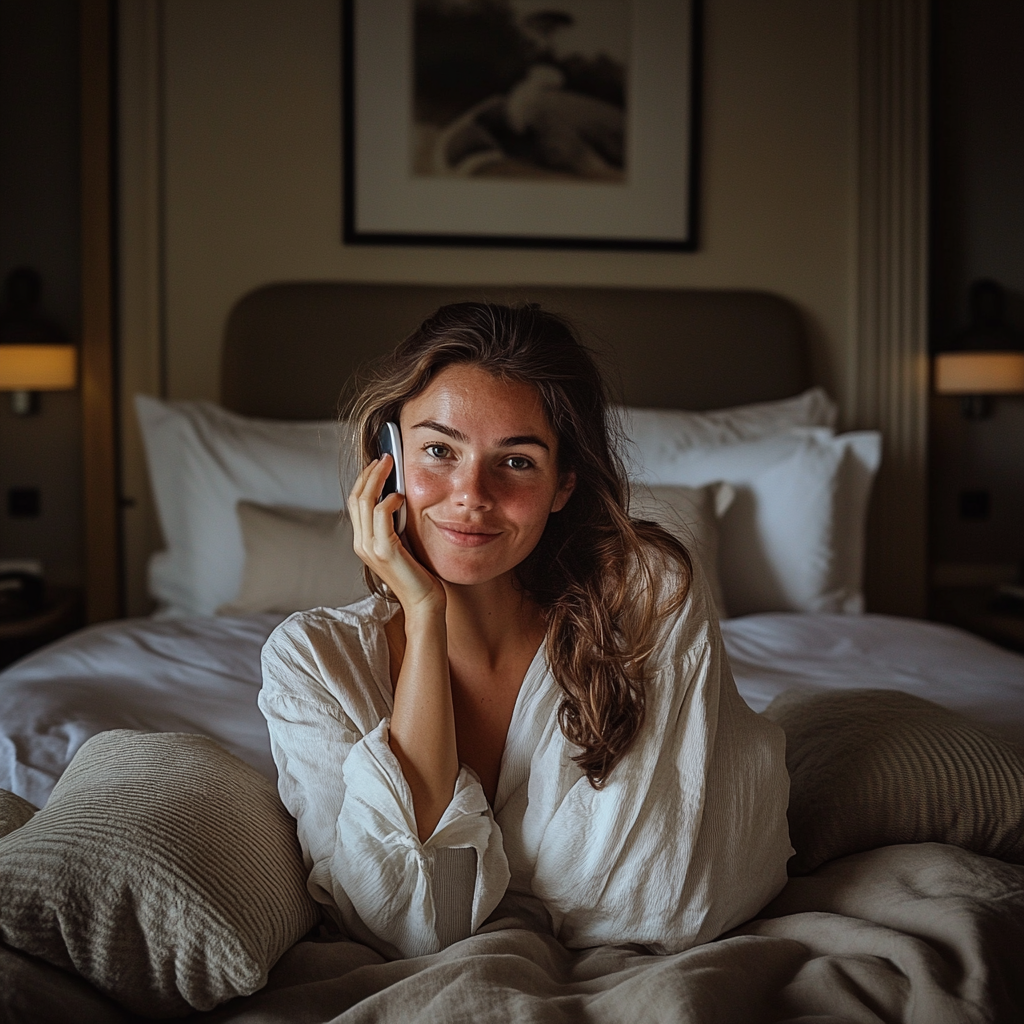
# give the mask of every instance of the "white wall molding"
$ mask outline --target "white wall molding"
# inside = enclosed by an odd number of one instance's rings
[[[924,616],[927,596],[927,429],[928,372],[927,351],[928,174],[928,0],[861,0],[859,38],[858,190],[856,284],[857,341],[852,353],[854,425],[883,431],[885,450],[869,517],[866,587],[869,609],[897,614]]]

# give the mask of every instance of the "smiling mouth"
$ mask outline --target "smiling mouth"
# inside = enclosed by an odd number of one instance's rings
[[[434,523],[435,528],[447,540],[454,545],[462,547],[476,547],[485,545],[500,537],[500,532],[489,532],[451,524]]]

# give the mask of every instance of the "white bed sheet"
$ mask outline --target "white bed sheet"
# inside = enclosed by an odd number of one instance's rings
[[[896,689],[928,699],[965,715],[1024,747],[1024,657],[957,628],[915,619],[870,614],[860,615],[772,613],[754,615],[722,622],[722,630],[738,688],[750,706],[760,712],[780,693],[795,686],[811,690],[861,688]]]
[[[75,752],[88,737],[108,729],[123,728],[204,733],[272,779],[275,775],[266,727],[255,700],[261,683],[259,651],[281,615],[266,615],[243,618],[201,617],[173,620],[134,619],[91,627],[39,651],[0,674],[0,787],[14,792],[40,807]],[[778,694],[794,686],[812,690],[863,687],[893,688],[916,694],[961,712],[1024,746],[1024,658],[959,630],[936,624],[892,617],[786,613],[753,615],[723,622],[722,629],[739,690],[754,709],[760,711]]]
[[[15,792],[40,808],[74,753],[92,734],[119,728],[206,734],[270,778],[276,778],[265,722],[255,703],[261,683],[259,653],[268,635],[284,616],[264,615],[245,618],[194,617],[177,620],[134,619],[117,621],[85,629],[36,652],[0,674],[0,787]]]

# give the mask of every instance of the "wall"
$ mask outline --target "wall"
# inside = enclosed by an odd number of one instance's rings
[[[76,339],[79,325],[78,7],[74,0],[3,0],[0,4],[0,283],[14,266],[33,266],[43,277],[41,312]],[[76,393],[42,394],[40,415],[19,418],[12,414],[7,394],[0,396],[0,558],[40,558],[49,581],[67,586],[83,583],[80,404]],[[40,488],[41,516],[32,519],[12,518],[7,514],[7,493],[11,486]]]
[[[175,397],[216,397],[220,337],[225,317],[237,297],[267,280],[324,278],[437,282],[495,282],[751,286],[785,293],[805,310],[814,333],[820,371],[842,392],[850,329],[849,286],[853,24],[850,3],[787,2],[769,5],[733,0],[707,3],[705,119],[701,251],[692,255],[350,247],[341,245],[339,5],[335,0],[303,0],[285,5],[268,0],[178,0],[166,6],[167,300],[168,390]]]
[[[145,193],[162,197],[147,207],[126,181],[125,203],[138,203],[142,218],[162,237],[158,274],[147,285],[150,303],[159,304],[160,331],[125,323],[126,386],[182,398],[216,398],[220,336],[233,302],[251,289],[270,281],[316,279],[424,282],[541,283],[761,288],[780,293],[801,307],[811,333],[816,376],[841,399],[847,424],[852,422],[856,332],[857,4],[852,0],[783,0],[769,5],[750,0],[706,0],[705,19],[700,251],[675,254],[436,248],[348,247],[341,244],[340,35],[338,0],[295,0],[287,5],[268,0],[176,0],[162,4],[122,3],[126,32],[159,51],[161,59],[123,69],[122,90],[134,80],[138,89],[122,103],[146,102],[159,135],[122,159],[144,161],[147,144],[158,184]],[[138,504],[126,517],[130,549],[140,554],[154,542],[136,442],[126,422],[126,487]],[[143,605],[137,556],[129,593],[135,609]]]
[[[981,0],[967,5],[954,0],[938,0],[934,5],[932,232],[931,299],[933,344],[941,344],[967,322],[967,290],[971,281],[984,277],[996,279],[1008,290],[1008,321],[1024,333],[1024,110],[1024,5],[1017,0]],[[971,422],[960,416],[958,399],[935,397],[932,406],[932,554],[937,582],[988,582],[1015,577],[1024,558],[1024,397],[996,399],[990,419]],[[991,517],[982,521],[963,520],[959,513],[959,492],[984,488],[991,493]]]

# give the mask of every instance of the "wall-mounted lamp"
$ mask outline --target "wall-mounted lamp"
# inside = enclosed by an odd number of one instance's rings
[[[971,324],[955,338],[956,350],[937,353],[935,360],[934,382],[936,394],[961,395],[964,416],[970,419],[982,419],[991,414],[992,396],[1024,394],[1024,352],[1019,335],[1003,322],[1004,292],[997,282],[981,279],[971,285],[969,296]]]
[[[37,392],[43,391],[73,390],[77,381],[77,351],[75,346],[39,343],[18,345],[0,344],[0,391],[12,391],[12,410],[19,415],[26,415],[38,410]]]
[[[37,272],[29,268],[19,268],[8,273],[4,286],[5,308],[0,319],[0,391],[12,392],[12,410],[19,415],[27,415],[39,411],[38,393],[42,391],[73,390],[77,382],[77,350],[58,326],[38,316],[35,311],[41,291],[41,280]]]

